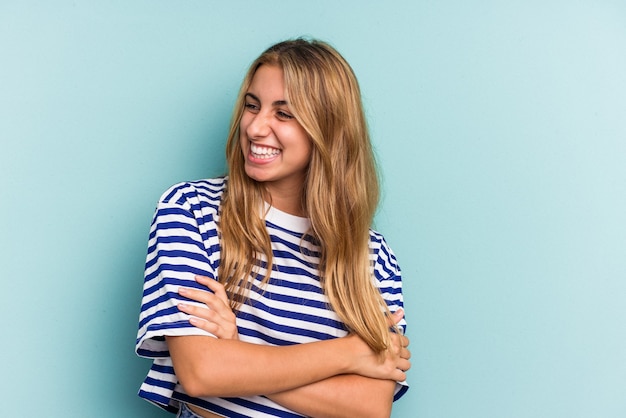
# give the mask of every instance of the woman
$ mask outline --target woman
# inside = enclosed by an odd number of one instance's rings
[[[227,143],[228,176],[172,186],[160,199],[151,228],[136,353],[155,359],[139,395],[183,417],[214,417],[389,416],[392,402],[406,391],[405,372],[410,366],[407,338],[402,335],[404,328],[400,271],[393,254],[381,235],[370,229],[378,199],[378,180],[357,81],[349,65],[333,48],[322,42],[299,39],[274,44],[251,65],[238,97]]]

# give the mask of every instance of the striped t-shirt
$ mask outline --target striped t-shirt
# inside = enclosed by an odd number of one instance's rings
[[[262,396],[253,396],[237,398],[194,398],[187,395],[177,380],[164,336],[212,335],[189,324],[188,315],[179,311],[176,305],[184,299],[177,293],[180,286],[202,288],[194,279],[194,275],[204,275],[216,279],[220,258],[220,248],[217,230],[218,212],[227,178],[216,178],[175,185],[163,194],[157,206],[150,231],[145,271],[145,278],[136,349],[138,355],[153,359],[153,364],[139,392],[140,396],[169,411],[176,412],[183,401],[227,417],[302,417]],[[311,237],[305,234],[309,229],[309,220],[282,212],[272,207],[268,207],[265,222],[271,240],[274,266],[268,283],[264,287],[257,279],[249,295],[250,300],[241,307],[236,318],[240,340],[258,344],[281,346],[330,339],[347,335],[346,328],[329,306],[318,277],[319,248]],[[392,252],[381,235],[371,230],[370,235],[370,256],[375,282],[392,313],[403,306],[400,269]],[[395,400],[409,389],[404,381],[396,385]],[[404,330],[404,319],[399,325]]]

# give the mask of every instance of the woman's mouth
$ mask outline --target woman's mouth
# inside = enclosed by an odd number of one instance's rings
[[[269,159],[274,157],[281,153],[281,150],[277,149],[278,148],[269,147],[251,143],[250,146],[250,153],[253,158],[258,159]]]

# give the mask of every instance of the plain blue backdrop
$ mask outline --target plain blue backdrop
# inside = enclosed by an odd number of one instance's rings
[[[615,418],[626,417],[626,11],[624,1],[351,1],[286,2],[282,1],[0,1],[0,259],[3,377],[0,387],[3,417],[166,417],[135,394],[149,364],[133,353],[149,222],[158,196],[172,183],[222,174],[224,167],[223,147],[235,95],[247,65],[268,45],[291,36],[308,35],[329,41],[345,55],[358,75],[384,182],[384,197],[375,223],[396,252],[403,268],[413,363],[408,394],[394,405],[394,418],[588,417]]]

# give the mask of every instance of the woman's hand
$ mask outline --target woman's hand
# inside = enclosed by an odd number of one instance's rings
[[[410,342],[409,338],[404,335],[400,333],[391,333],[391,340],[392,346],[390,349],[398,353],[398,357],[407,360],[411,359],[411,354],[408,348]],[[404,316],[404,310],[401,308],[389,316],[388,321],[391,328],[400,322]],[[403,370],[406,371],[410,368],[410,361],[407,368]],[[401,333],[402,330],[398,328]]]
[[[401,334],[391,333],[391,344],[388,349],[379,354],[372,351],[356,334],[352,334],[345,338],[352,339],[353,355],[354,361],[351,372],[360,375],[373,378],[400,381],[406,380],[406,371],[410,369],[411,365],[410,360],[411,354],[408,349],[409,339]],[[389,318],[390,326],[397,324],[404,317],[404,311],[400,309],[394,313]]]
[[[207,287],[212,293],[207,291],[182,287],[178,290],[180,295],[193,300],[203,303],[206,307],[200,307],[193,305],[182,303],[178,304],[178,309],[190,315],[190,323],[196,327],[208,332],[220,339],[238,339],[238,332],[236,322],[236,317],[230,306],[226,292],[223,285],[216,280],[203,276],[196,276],[195,280],[199,283]]]

